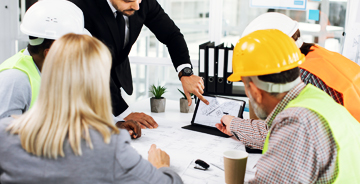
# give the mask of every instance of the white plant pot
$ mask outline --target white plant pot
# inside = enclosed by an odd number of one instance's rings
[[[151,98],[150,99],[151,112],[159,113],[160,112],[164,112],[165,110],[166,99],[163,97],[159,99],[157,99],[153,97]]]
[[[183,113],[190,113],[194,112],[195,106],[195,101],[193,97],[192,100],[191,106],[188,106],[188,102],[186,98],[180,98],[180,112]]]

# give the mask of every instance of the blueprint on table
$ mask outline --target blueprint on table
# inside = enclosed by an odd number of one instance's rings
[[[231,138],[225,138],[197,132],[187,130],[181,128],[181,125],[171,126],[174,124],[169,124],[168,120],[157,118],[155,119],[160,126],[156,129],[146,129],[142,130],[142,137],[131,142],[132,145],[145,160],[148,156],[148,151],[152,143],[155,144],[161,149],[168,153],[170,157],[170,167],[181,176],[185,183],[201,183],[224,183],[224,172],[216,167],[214,166],[210,166],[209,170],[205,171],[197,170],[193,168],[194,160],[201,159],[208,163],[208,164],[213,163],[223,167],[223,152],[227,150],[240,150],[245,151],[245,147],[242,143]]]

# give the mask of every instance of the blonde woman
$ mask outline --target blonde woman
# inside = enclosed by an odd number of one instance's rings
[[[96,39],[85,35],[68,34],[54,42],[44,63],[40,90],[38,100],[30,110],[23,115],[15,119],[7,118],[0,121],[0,183],[4,184],[9,183],[182,183],[180,177],[173,171],[169,169],[170,158],[166,153],[152,145],[149,151],[148,161],[144,160],[130,145],[130,136],[126,130],[120,130],[113,125],[109,86],[111,62],[111,56],[106,46]]]

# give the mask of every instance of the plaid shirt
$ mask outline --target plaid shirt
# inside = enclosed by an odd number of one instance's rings
[[[343,100],[343,96],[342,94],[326,85],[322,80],[313,74],[308,71],[304,69],[300,68],[301,76],[302,81],[306,84],[310,84],[309,83],[324,91],[328,94],[338,103],[342,105],[344,105]]]
[[[254,179],[249,181],[249,183],[331,183],[336,177],[338,172],[337,159],[337,147],[332,135],[330,128],[323,118],[312,111],[308,109],[300,107],[294,107],[283,110],[289,102],[298,96],[305,86],[305,84],[301,83],[288,92],[286,96],[280,101],[272,112],[265,121],[257,120],[246,120],[238,118],[234,118],[230,125],[231,131],[237,134],[240,140],[247,146],[258,148],[262,148],[269,129],[271,132],[267,152],[261,157],[257,164],[257,171]]]

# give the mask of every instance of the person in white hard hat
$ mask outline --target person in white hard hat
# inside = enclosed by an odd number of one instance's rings
[[[29,36],[29,43],[26,49],[22,50],[15,55],[3,62],[0,66],[0,119],[14,115],[19,115],[24,113],[33,106],[37,98],[40,87],[41,76],[41,71],[47,54],[51,46],[55,40],[66,34],[71,33],[91,35],[84,27],[84,18],[81,9],[71,2],[66,0],[44,0],[38,2],[31,6],[25,14],[20,28],[23,33]],[[141,129],[137,122],[131,121],[120,121],[115,123],[117,127],[127,129],[134,139],[141,136]]]
[[[278,29],[293,39],[300,50],[305,56],[305,61],[299,65],[301,80],[306,84],[311,84],[326,92],[328,94],[338,103],[342,105],[350,112],[353,117],[359,121],[359,107],[359,92],[355,92],[360,90],[360,80],[357,76],[360,71],[360,66],[337,53],[329,51],[322,47],[311,43],[304,43],[301,38],[298,22],[295,21],[283,14],[272,12],[263,14],[256,18],[246,27],[242,35],[244,37],[258,30],[273,29]],[[265,139],[268,133],[268,129],[265,121],[261,120],[260,116],[248,119],[235,118],[231,116],[224,115],[221,120],[229,129],[232,132],[238,136],[241,142],[250,148],[259,149],[263,149]],[[249,111],[259,111],[259,107],[254,107]]]
[[[306,61],[300,65],[301,78],[305,84],[309,83],[328,93],[336,102],[342,105],[360,122],[360,106],[358,105],[360,102],[360,81],[358,75],[360,72],[360,67],[359,65],[338,53],[330,51],[318,45],[311,43],[304,43],[301,36],[298,22],[281,13],[271,12],[273,13],[266,13],[261,15],[255,19],[247,26],[242,35],[243,37],[257,30],[272,29],[277,29],[288,35],[289,37],[293,38],[297,46],[306,57]]]
[[[89,32],[84,29],[84,20],[82,11],[77,6],[70,2],[65,0],[44,0],[36,3],[28,9],[19,28],[24,34],[29,35],[29,43],[27,47],[3,62],[0,66],[0,118],[8,117],[12,115],[19,115],[30,109],[36,101],[40,85],[41,76],[41,70],[46,56],[49,51],[50,47],[55,40],[68,33],[89,34]]]

